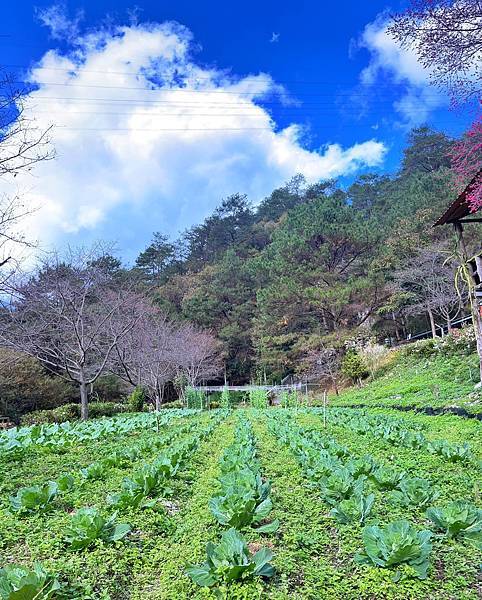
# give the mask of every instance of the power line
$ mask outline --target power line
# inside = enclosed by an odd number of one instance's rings
[[[23,81],[14,81],[11,83],[25,83],[33,86],[37,85],[78,88],[110,89],[160,93],[180,93],[221,94],[237,96],[246,96],[251,97],[257,94],[255,91],[245,91],[247,92],[215,89],[203,89],[183,88],[161,87],[155,88],[105,85],[97,84],[69,83],[51,82],[37,81],[33,82]],[[310,98],[313,97],[330,98],[335,94],[338,96],[346,96],[350,98],[357,97],[364,98],[373,97],[373,93],[369,92],[357,93],[348,91],[346,92],[320,93],[305,93],[301,94],[297,93],[296,96],[301,98],[306,97]],[[280,95],[278,90],[266,90],[266,95],[271,94]],[[431,96],[436,97],[441,96],[435,91]],[[258,94],[265,93],[261,89]],[[297,97],[292,100],[296,101]],[[31,90],[36,92],[36,89]]]
[[[274,132],[273,128],[267,127],[251,127],[229,128],[81,128],[58,125],[56,127],[63,130],[74,131],[113,132],[119,131],[120,132],[133,132],[137,131],[146,132],[161,132],[159,131],[177,132],[181,131],[185,132],[194,131],[223,131],[221,132],[230,131],[250,131],[254,130],[261,131],[270,131]]]
[[[81,65],[74,65],[72,69],[57,67],[50,67],[31,65],[3,64],[2,67],[21,69],[38,70],[72,73],[79,69],[84,73],[89,73],[107,75],[111,74],[116,75],[127,75],[138,76],[142,74],[142,70],[148,70],[148,67],[143,67],[136,71],[97,70],[93,69],[86,69]],[[274,83],[283,84],[295,84],[299,83],[313,85],[353,85],[353,81],[347,82],[319,80],[312,80],[296,79],[288,80],[274,79],[268,76],[264,81],[260,75],[237,76],[221,72],[216,76],[220,79],[225,78],[231,78],[235,80],[234,83],[248,81],[252,80],[258,82]],[[216,77],[206,77],[186,74],[183,79],[198,81],[216,81]],[[388,86],[390,84],[383,84]]]
[[[66,101],[80,103],[121,103],[129,105],[150,104],[164,104],[182,107],[197,106],[220,108],[243,107],[251,106],[263,109],[267,105],[281,106],[286,109],[326,108],[334,105],[335,101],[317,102],[305,102],[297,104],[284,104],[279,101],[261,101],[261,104],[253,104],[251,100],[236,102],[191,101],[185,100],[157,100],[136,98],[124,99],[126,98],[86,97],[56,96],[46,96],[41,95],[28,98],[36,102],[41,102],[47,100]],[[392,104],[396,99],[375,99],[370,101],[370,106],[377,105]]]

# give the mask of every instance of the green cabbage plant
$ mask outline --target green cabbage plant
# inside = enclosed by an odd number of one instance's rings
[[[388,568],[403,564],[409,565],[415,572],[417,577],[421,579],[426,579],[429,562],[428,558],[431,551],[431,532],[427,530],[419,531],[406,520],[401,520],[388,524],[384,529],[376,525],[364,527],[362,534],[365,550],[361,553],[356,555],[355,560],[360,564],[369,564],[380,567]],[[393,579],[398,581],[400,573],[396,572]]]
[[[104,479],[107,474],[108,470],[108,465],[102,461],[98,461],[100,462],[95,462],[84,468],[80,469],[80,473],[83,479],[92,481],[96,480],[100,480]]]
[[[438,498],[439,494],[436,490],[433,489],[429,481],[422,478],[406,478],[401,481],[397,490],[392,491],[391,496],[390,496],[393,501],[403,506],[408,506],[425,507]]]
[[[10,496],[10,504],[13,511],[20,513],[30,513],[45,510],[52,502],[58,493],[58,486],[56,482],[48,482],[47,484],[20,488],[15,496]]]
[[[364,483],[364,475],[355,479],[347,468],[340,468],[335,470],[332,474],[327,477],[322,478],[319,483],[324,500],[329,504],[334,505],[340,502],[341,500],[346,499],[355,494],[362,494]]]
[[[232,527],[222,535],[220,543],[216,545],[210,541],[206,546],[207,560],[200,566],[188,566],[185,573],[199,586],[210,587],[217,584],[255,577],[271,577],[274,573],[274,568],[269,562],[273,556],[270,550],[262,548],[253,555],[249,550],[245,541],[239,532]]]
[[[84,549],[91,545],[96,540],[101,540],[108,543],[114,542],[123,538],[130,532],[131,528],[129,524],[115,524],[117,514],[115,513],[108,519],[103,518],[97,509],[86,507],[78,510],[73,516],[70,524],[65,533],[65,539],[72,550]]]
[[[462,500],[457,500],[444,507],[438,508],[431,507],[427,511],[427,517],[441,530],[445,531],[447,537],[455,538],[462,537],[474,542],[480,547],[482,547],[482,510],[470,503]]]
[[[254,492],[240,487],[238,488],[230,488],[225,494],[214,497],[210,499],[209,504],[211,511],[220,524],[225,525],[239,529],[253,525],[257,525],[267,518],[272,509],[272,502],[269,496],[262,501],[258,502]],[[271,523],[263,525],[257,528],[258,532],[270,533],[276,531],[279,525],[277,520]]]
[[[44,600],[55,597],[57,591],[61,590],[61,586],[57,578],[49,574],[39,563],[35,563],[31,570],[23,566],[17,565],[9,565],[0,569],[0,600]]]
[[[398,487],[405,476],[405,472],[400,472],[393,468],[389,467],[385,467],[381,466],[376,469],[372,472],[370,476],[376,485],[380,490],[390,490],[394,489]]]
[[[356,494],[344,500],[343,500],[335,507],[330,511],[330,515],[338,522],[344,524],[348,524],[353,522],[357,522],[363,524],[367,516],[370,514],[375,498],[374,494],[369,494],[367,497],[362,494]]]

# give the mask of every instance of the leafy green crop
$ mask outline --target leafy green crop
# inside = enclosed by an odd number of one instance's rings
[[[468,502],[459,500],[453,502],[447,506],[440,508],[429,508],[426,513],[428,518],[436,524],[438,528],[446,532],[447,537],[463,537],[476,543],[482,549],[482,510]]]
[[[268,395],[266,390],[261,388],[250,388],[249,391],[249,400],[250,404],[253,408],[257,408],[262,409],[267,407],[269,402],[268,401]]]
[[[1,600],[44,600],[54,597],[57,591],[61,590],[61,586],[57,578],[49,574],[39,563],[34,563],[32,571],[23,566],[10,565],[0,569],[0,596]]]
[[[344,499],[346,499],[355,494],[362,494],[365,479],[363,475],[355,479],[347,468],[343,467],[335,470],[330,476],[321,479],[319,483],[324,500],[329,504],[334,505]]]
[[[384,529],[376,525],[366,526],[363,530],[362,537],[365,548],[363,552],[355,556],[355,560],[361,564],[370,564],[381,567],[388,568],[405,563],[414,569],[417,577],[421,579],[426,579],[429,563],[428,558],[431,551],[430,539],[432,534],[429,530],[417,531],[407,520],[400,520],[389,524]],[[398,580],[400,576],[398,572],[394,575],[394,580]]]
[[[429,443],[427,447],[432,453],[436,453],[445,458],[450,462],[455,462],[471,460],[473,457],[469,443],[467,443],[456,445],[451,445],[445,440],[434,440]]]
[[[125,478],[123,484],[123,488],[130,491],[134,495],[148,496],[162,492],[169,493],[168,480],[164,477],[164,472],[157,468],[157,465],[154,464],[150,465],[143,465],[141,469],[134,474],[132,478]]]
[[[91,481],[104,479],[107,474],[108,470],[108,465],[102,461],[92,463],[87,467],[80,469],[80,474],[84,480],[91,480]]]
[[[389,467],[379,467],[372,472],[370,476],[371,478],[380,490],[391,490],[396,488],[400,485],[402,481],[405,476],[405,472],[400,472],[393,468]]]
[[[108,543],[118,541],[127,535],[131,529],[130,525],[126,524],[115,524],[117,515],[115,512],[108,520],[101,516],[97,509],[93,508],[82,508],[77,511],[72,518],[70,525],[67,529],[65,535],[65,539],[70,546],[70,549],[75,550],[86,548],[92,544],[95,540],[101,540]]]
[[[64,474],[59,477],[56,482],[58,486],[58,490],[61,492],[70,491],[68,490],[74,489],[73,488],[75,484],[75,480],[73,476],[69,474]]]
[[[370,514],[375,498],[374,494],[369,494],[367,497],[362,494],[356,494],[344,500],[343,500],[335,507],[330,511],[330,515],[339,523],[346,524],[356,522],[363,524],[367,516]]]
[[[10,504],[13,511],[20,513],[28,513],[45,510],[58,493],[58,486],[56,482],[49,482],[46,484],[20,488],[15,496],[10,496]]]
[[[185,573],[197,584],[201,586],[210,587],[218,583],[228,583],[232,581],[254,577],[271,577],[274,573],[274,569],[269,562],[273,555],[268,549],[262,548],[254,554],[251,554],[241,534],[236,529],[232,528],[223,534],[218,545],[209,542],[206,547],[207,558],[206,562],[199,566],[188,566]]]
[[[377,464],[371,455],[366,455],[362,457],[349,460],[346,464],[346,466],[350,471],[355,478],[361,475],[369,475],[377,468]]]
[[[213,514],[220,524],[226,525],[240,529],[251,525],[260,523],[267,518],[272,509],[272,503],[269,497],[259,503],[254,491],[240,487],[238,488],[231,488],[223,495],[211,498],[209,502],[209,506]],[[267,533],[276,531],[279,525],[277,521],[261,526],[256,530]]]
[[[433,489],[429,481],[425,479],[416,477],[414,478],[406,478],[401,481],[399,485],[399,489],[392,491],[390,496],[393,501],[403,506],[410,506],[425,507],[438,498],[439,494],[436,490]]]

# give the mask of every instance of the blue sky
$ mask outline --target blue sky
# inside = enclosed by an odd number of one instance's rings
[[[40,127],[54,125],[52,139],[58,158],[15,182],[15,187],[37,210],[27,228],[44,246],[84,242],[100,238],[118,242],[120,253],[130,260],[147,244],[153,231],[160,230],[172,236],[208,215],[225,195],[245,191],[254,203],[295,173],[303,172],[309,181],[338,176],[345,183],[365,171],[391,172],[397,167],[405,137],[411,126],[427,123],[457,136],[466,126],[471,115],[449,110],[446,98],[430,85],[427,75],[409,52],[400,51],[385,32],[388,12],[404,6],[404,2],[302,2],[292,3],[258,2],[142,2],[137,10],[130,1],[46,2],[12,2],[3,8],[0,29],[1,64],[18,78],[28,80],[32,91],[26,105]]]

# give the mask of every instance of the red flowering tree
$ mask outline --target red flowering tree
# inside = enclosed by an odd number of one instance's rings
[[[467,200],[471,211],[475,212],[482,209],[482,118],[478,117],[474,122],[462,138],[453,147],[451,151],[452,167],[454,175],[454,180],[458,194],[466,187],[468,183],[473,182],[468,191],[467,196]]]

